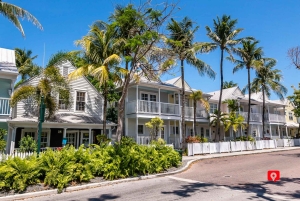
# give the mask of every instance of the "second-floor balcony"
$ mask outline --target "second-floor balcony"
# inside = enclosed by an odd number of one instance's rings
[[[162,102],[151,101],[139,100],[137,101],[133,101],[127,102],[127,105],[126,110],[127,108],[126,114],[140,113],[153,114],[160,115],[158,114],[165,115],[180,116],[181,108],[179,104],[175,104]],[[199,118],[207,118],[207,113],[204,109],[200,108],[196,108],[196,117]],[[194,116],[194,111],[193,107],[185,107],[185,117],[188,118],[193,118]]]
[[[267,113],[264,117],[265,121],[269,122],[284,123],[285,121],[285,117],[284,115],[276,114]],[[250,121],[255,122],[262,122],[262,114],[260,113],[250,113]],[[244,117],[244,121],[246,122],[248,118],[248,112],[240,112],[238,113]]]
[[[9,115],[10,113],[10,105],[9,103],[10,99],[8,98],[1,98],[0,96],[0,115]]]

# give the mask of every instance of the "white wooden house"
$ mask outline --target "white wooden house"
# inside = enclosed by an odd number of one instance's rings
[[[96,142],[96,135],[101,134],[103,126],[102,122],[103,116],[103,98],[90,82],[84,76],[78,79],[70,81],[69,85],[70,89],[71,105],[67,108],[65,104],[59,100],[59,96],[57,99],[59,109],[56,113],[53,119],[45,121],[42,126],[41,145],[42,148],[51,147],[62,147],[62,139],[67,138],[67,144],[77,147],[83,144],[88,145]],[[19,142],[22,137],[26,135],[29,135],[33,137],[37,140],[37,133],[38,119],[35,104],[30,100],[23,100],[17,104],[17,105],[13,110],[12,118],[8,121],[9,127],[13,130],[9,133],[8,140],[9,142],[7,148],[10,152],[19,147]],[[66,77],[66,80],[68,74],[75,70],[74,66],[68,61],[58,66],[62,75]],[[29,85],[36,86],[40,80],[40,76],[37,76],[30,79],[22,85]],[[116,125],[110,122],[107,122],[107,132],[111,138],[111,127]]]

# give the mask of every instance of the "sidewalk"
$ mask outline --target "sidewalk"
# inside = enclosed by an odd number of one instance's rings
[[[256,150],[250,151],[244,151],[236,152],[222,153],[206,154],[190,156],[183,156],[183,161],[193,161],[193,162],[198,160],[214,158],[225,157],[236,156],[253,154],[257,154],[274,152],[283,151],[287,151],[291,150],[300,149],[300,147],[279,147],[281,148],[271,149]]]

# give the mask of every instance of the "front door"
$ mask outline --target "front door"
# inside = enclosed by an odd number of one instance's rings
[[[68,145],[72,145],[72,146],[76,147],[76,140],[77,132],[68,132],[66,133],[67,143]]]
[[[84,144],[85,148],[86,147],[89,145],[89,132],[81,132],[81,143],[79,144]]]

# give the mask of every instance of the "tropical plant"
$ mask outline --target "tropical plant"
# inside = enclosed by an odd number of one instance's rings
[[[159,132],[162,130],[164,122],[161,118],[157,117],[153,118],[149,121],[150,122],[145,123],[145,125],[148,129],[149,127],[151,137],[151,141],[157,139],[159,135]]]
[[[96,136],[97,141],[99,144],[100,145],[105,146],[112,140],[108,138],[107,135],[103,134],[100,134]]]
[[[263,54],[263,51],[261,47],[257,47],[258,41],[254,41],[248,40],[242,42],[242,47],[234,48],[233,47],[233,52],[239,56],[241,60],[237,60],[232,57],[228,58],[236,65],[233,70],[233,74],[234,73],[241,69],[245,68],[247,69],[248,79],[248,88],[244,88],[247,89],[249,93],[248,98],[248,107],[247,128],[247,136],[249,133],[249,124],[250,118],[251,98],[251,88],[250,81],[251,83],[250,74],[250,69],[252,68],[257,69],[259,64],[259,60],[260,60]],[[245,90],[242,91],[245,92]]]
[[[210,114],[210,116],[208,118],[210,122],[210,126],[215,126],[219,123],[223,123],[223,125],[226,120],[228,114],[227,113],[223,113],[223,111],[220,115],[219,121],[218,118],[218,114],[219,114],[218,110],[215,110],[214,113]],[[219,138],[220,141],[221,139],[220,131],[219,133],[215,134],[215,139],[214,139],[216,142],[216,138],[217,134],[218,134]]]
[[[293,86],[292,85],[293,91],[294,89],[293,95],[288,96],[288,100],[293,104],[294,108],[293,110],[292,110],[296,118],[297,117],[299,120],[300,116],[300,85],[299,83],[299,87],[298,89]],[[300,121],[298,121],[299,126],[298,127],[298,132],[297,137],[300,137]]]
[[[197,102],[199,102],[205,109],[206,110],[208,111],[210,106],[208,100],[203,97],[203,92],[199,90],[197,91],[193,91],[191,95],[190,93],[190,97],[193,101],[193,111],[194,115],[193,124],[193,135],[197,135],[196,128],[196,122],[197,106]]]
[[[46,114],[47,114],[46,118],[49,119],[54,116],[56,110],[58,109],[57,104],[57,96],[68,106],[70,103],[70,94],[68,82],[66,80],[60,73],[58,68],[56,66],[63,62],[66,54],[61,52],[59,52],[51,57],[46,67],[40,75],[39,81],[36,86],[28,85],[22,85],[15,90],[11,98],[10,104],[14,108],[18,102],[28,99],[31,100],[34,107],[34,111],[30,111],[33,115],[38,116],[38,110],[41,96],[43,96],[45,101],[46,109]]]
[[[7,135],[7,130],[0,128],[0,153],[4,151],[5,151],[6,143],[5,139],[4,138],[5,135]]]
[[[272,69],[274,68],[276,64],[276,60],[268,58],[264,58],[260,60],[260,65],[256,72],[256,79],[255,77],[251,84],[251,88],[252,92],[262,92],[263,100],[262,116],[263,122],[262,120],[263,126],[263,136],[264,138],[265,118],[265,99],[266,97],[270,97],[272,91],[273,92],[282,100],[284,99],[284,96],[287,92],[287,88],[281,84],[283,77],[280,70],[276,69]]]
[[[114,37],[114,32],[105,24],[95,22],[91,27],[89,33],[80,40],[76,41],[76,44],[81,46],[83,49],[83,54],[84,56],[79,64],[78,68],[68,75],[70,80],[89,75],[91,81],[102,94],[104,99],[103,110],[103,134],[107,135],[106,134],[106,126],[107,106],[110,93],[114,87],[114,83],[119,85],[122,83],[122,79],[126,71],[122,68],[118,66],[122,59],[117,55],[119,50],[116,47],[116,40]]]
[[[16,64],[19,73],[21,77],[20,83],[22,83],[26,80],[37,75],[41,73],[42,69],[42,68],[37,65],[33,63],[33,60],[37,58],[37,55],[33,56],[32,55],[32,51],[23,49],[15,48]]]
[[[239,128],[245,129],[244,118],[242,115],[234,113],[235,112],[231,112],[228,116],[224,122],[225,131],[227,131],[231,128],[232,128],[234,136],[235,139],[236,137],[236,132],[238,131],[238,127]]]
[[[18,192],[21,192],[25,190],[28,185],[30,185],[35,184],[39,182],[40,172],[39,162],[38,161],[36,157],[33,157],[22,159],[18,157],[13,157],[15,158],[10,158],[3,162],[4,163],[0,165],[0,190],[12,190],[12,189]]]
[[[182,83],[181,89],[182,87],[181,94],[181,103],[182,117],[181,121],[182,127],[181,125],[182,131],[182,137],[184,140],[186,135],[185,130],[185,97],[185,85],[184,66],[184,62],[186,62],[197,69],[200,75],[206,74],[210,77],[215,77],[215,72],[211,69],[209,65],[206,64],[195,56],[197,55],[195,54],[207,51],[210,47],[205,43],[194,42],[194,36],[199,27],[193,28],[193,22],[189,18],[185,17],[180,23],[171,18],[171,22],[167,25],[167,29],[170,33],[169,39],[167,40],[167,44],[168,44],[172,52],[175,56],[180,62],[181,76]],[[183,140],[183,149],[185,149],[185,143]]]
[[[31,14],[27,11],[15,5],[9,3],[3,2],[0,0],[0,14],[1,14],[14,24],[17,29],[21,32],[24,37],[25,35],[25,34],[22,26],[18,18],[24,19],[25,18],[30,21],[41,30],[43,29],[42,26],[36,18]]]
[[[238,84],[233,82],[234,81],[228,81],[230,82],[225,81],[224,83],[223,81],[223,89],[231,88],[234,87],[238,86]]]
[[[138,81],[141,76],[145,77],[152,80],[157,79],[158,75],[166,71],[174,64],[168,53],[158,46],[162,43],[160,32],[162,26],[169,17],[175,8],[175,4],[164,3],[157,6],[152,6],[149,1],[139,7],[129,4],[125,7],[119,6],[116,7],[113,14],[109,17],[110,23],[110,28],[114,30],[114,36],[119,41],[118,48],[125,63],[125,73],[121,96],[118,102],[118,124],[116,133],[118,142],[120,142],[123,130],[123,124],[125,105],[125,98],[127,95],[128,88],[131,81]]]
[[[236,29],[237,19],[233,20],[232,20],[230,16],[224,15],[223,15],[221,19],[217,16],[217,20],[213,20],[214,26],[212,31],[210,27],[206,26],[207,34],[207,36],[213,41],[211,44],[211,48],[209,49],[213,50],[219,47],[221,51],[220,68],[220,81],[221,79],[220,93],[218,105],[218,110],[216,126],[217,126],[217,132],[219,136],[220,134],[220,128],[221,108],[221,104],[223,88],[223,67],[224,51],[231,55],[231,48],[240,43],[244,39],[236,39],[239,34],[239,33],[243,31],[243,29],[239,28]],[[250,39],[249,36],[248,39]]]
[[[37,151],[37,143],[31,136],[27,135],[27,136],[22,137],[20,141],[19,142],[20,151],[23,152],[33,152]]]
[[[239,109],[240,108],[238,104],[238,101],[234,99],[227,99],[225,100],[221,103],[226,103],[230,113],[236,113]]]

